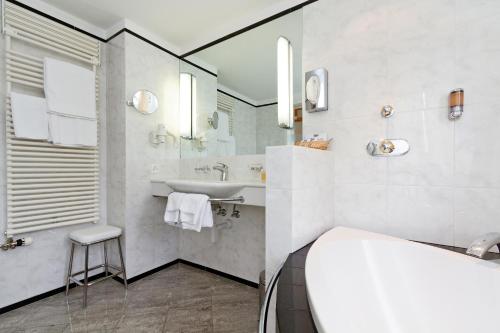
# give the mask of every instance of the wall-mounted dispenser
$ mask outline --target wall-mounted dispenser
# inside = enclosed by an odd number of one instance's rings
[[[462,116],[464,109],[464,90],[460,88],[451,91],[449,97],[449,113],[448,115],[450,120],[454,120],[459,118]]]
[[[305,104],[307,112],[315,112],[324,111],[328,110],[328,74],[327,70],[323,68],[319,68],[305,73]]]

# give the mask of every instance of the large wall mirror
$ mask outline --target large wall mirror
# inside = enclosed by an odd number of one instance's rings
[[[302,11],[299,10],[272,21],[186,57],[180,64],[180,76],[181,158],[213,156],[224,156],[250,154],[263,154],[267,146],[284,145],[302,137],[302,81],[301,77],[302,69]],[[281,36],[290,42],[291,58],[290,76],[293,77],[293,85],[289,88],[293,93],[293,100],[289,103],[293,129],[284,129],[278,118],[278,68],[277,63],[278,41]]]

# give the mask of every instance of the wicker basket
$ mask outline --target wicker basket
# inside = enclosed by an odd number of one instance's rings
[[[327,150],[331,141],[331,138],[330,140],[326,140],[308,141],[297,141],[295,144],[295,145],[305,147],[322,150]]]

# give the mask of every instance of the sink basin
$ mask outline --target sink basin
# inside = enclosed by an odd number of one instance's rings
[[[188,193],[194,193],[205,194],[214,199],[228,199],[238,197],[243,197],[244,201],[239,204],[254,206],[265,207],[265,183],[249,181],[215,181],[207,180],[177,179],[173,178],[171,179],[151,179],[151,194],[155,197],[166,197],[174,191]]]
[[[173,180],[166,180],[165,183],[175,191],[179,192],[192,193],[196,193],[205,194],[213,198],[228,198],[234,195],[240,191],[245,187],[250,186],[255,186],[258,184],[250,184],[241,182],[215,181],[191,180],[171,179]]]

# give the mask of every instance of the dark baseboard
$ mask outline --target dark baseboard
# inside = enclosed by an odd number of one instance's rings
[[[46,292],[15,303],[4,307],[0,309],[0,314],[2,314],[16,309],[49,297],[65,291],[66,287],[64,286],[57,288]],[[91,281],[104,277],[104,273],[100,273],[89,277],[88,280]],[[77,286],[76,283],[70,283],[70,289],[71,289]],[[83,280],[79,280],[82,282],[83,284]]]
[[[181,259],[179,259],[179,263],[180,263],[209,272],[234,281],[254,288],[258,288],[260,284],[241,278],[237,277],[233,275],[216,270],[211,268],[188,261]]]
[[[148,276],[168,268],[176,264],[180,263],[202,270],[209,272],[234,281],[254,288],[258,288],[258,284],[217,270],[181,259],[178,259],[138,275],[131,278],[127,279],[127,284],[131,284]],[[29,298],[4,307],[0,309],[0,314],[8,312],[38,301],[65,291],[65,286],[60,287],[35,296]],[[104,273],[100,273],[89,277],[89,281],[91,281],[104,277]],[[123,284],[123,279],[117,276],[113,278],[115,280]],[[76,287],[76,283],[71,283],[70,288]]]
[[[150,275],[151,275],[165,269],[178,263],[179,263],[179,258],[168,263],[138,275],[127,279],[127,284],[131,284]],[[113,278],[113,279],[123,284],[124,282],[122,278],[118,276],[117,276]]]

